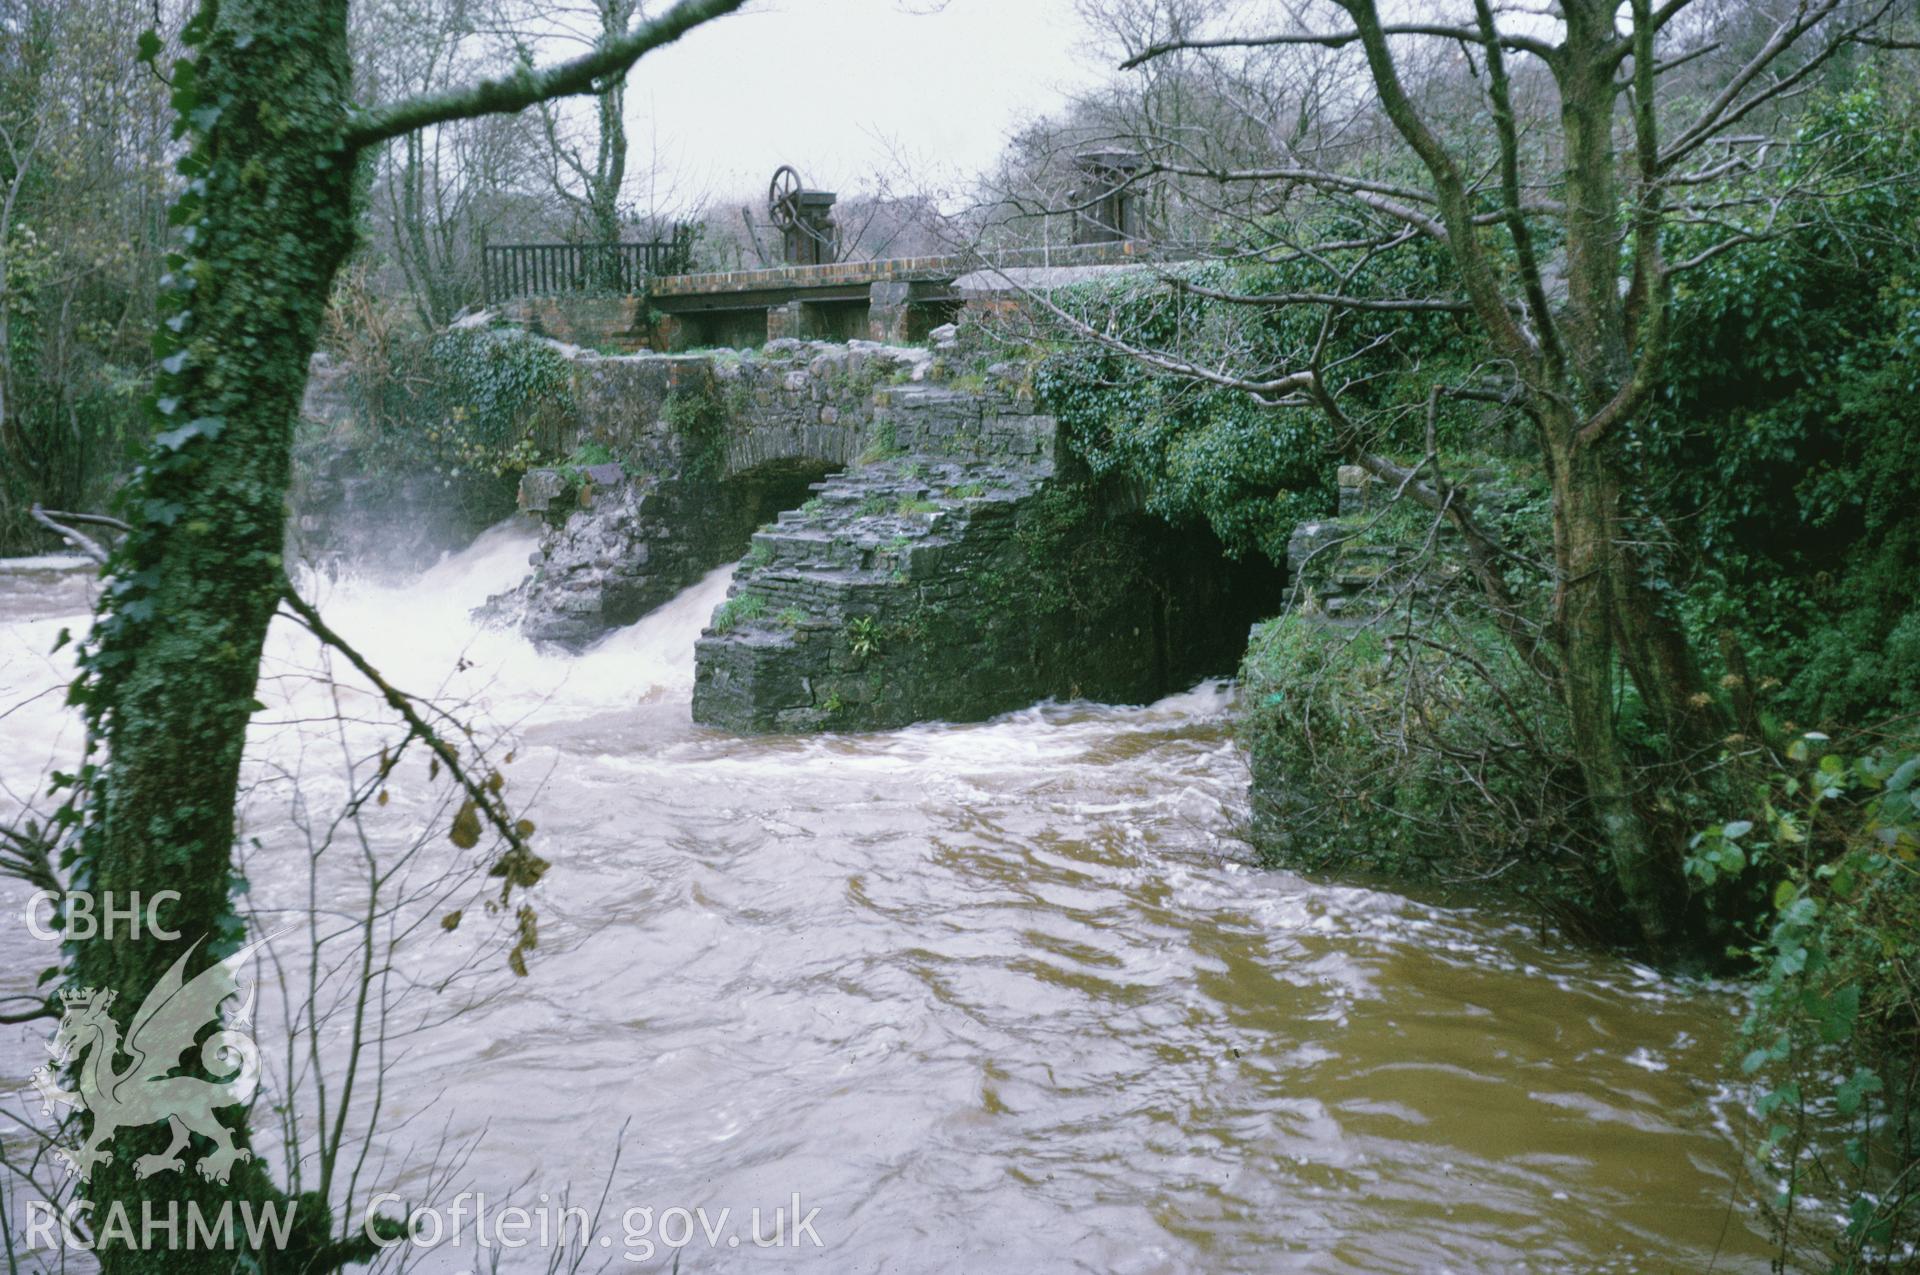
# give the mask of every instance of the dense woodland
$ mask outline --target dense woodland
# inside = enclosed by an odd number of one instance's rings
[[[1361,531],[1459,582],[1405,593],[1362,633],[1318,622],[1309,599],[1261,630],[1243,670],[1243,735],[1250,750],[1288,756],[1303,812],[1278,861],[1514,893],[1581,939],[1754,983],[1742,1057],[1783,1187],[1770,1199],[1788,1262],[1897,1270],[1920,1238],[1920,984],[1920,203],[1920,73],[1911,7],[1882,0],[1566,0],[1547,15],[1477,1],[1414,20],[1353,0],[1282,17],[1215,0],[1133,0],[1084,6],[1117,71],[1106,89],[1023,131],[965,201],[874,193],[842,206],[848,255],[1060,243],[1077,210],[1076,151],[1124,146],[1162,258],[1139,271],[1038,294],[973,334],[983,360],[1020,357],[1094,476],[1140,484],[1152,513],[1283,565],[1297,523],[1333,514],[1335,468],[1356,465],[1395,497]],[[279,542],[300,386],[316,345],[430,378],[461,357],[436,334],[478,298],[474,249],[484,236],[611,241],[685,234],[690,265],[735,269],[765,256],[736,199],[706,201],[631,161],[619,78],[634,57],[730,4],[642,12],[629,0],[565,9],[514,0],[240,3],[155,13],[145,0],[9,0],[0,19],[0,549],[33,553],[55,544],[28,509],[117,510],[130,524],[76,693],[97,741],[67,811],[68,858],[105,882],[197,873],[207,918],[225,919],[234,776],[265,624],[285,592]],[[532,465],[516,398],[449,464]],[[502,801],[474,791],[514,882],[534,857]],[[75,967],[140,986],[152,954],[92,951]],[[155,857],[125,831],[163,806],[180,854]],[[1847,1214],[1836,1234],[1795,1214],[1801,1192]],[[554,80],[519,69],[573,56],[602,60]]]

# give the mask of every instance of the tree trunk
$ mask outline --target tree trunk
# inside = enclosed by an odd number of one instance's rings
[[[115,557],[106,603],[86,657],[85,703],[105,748],[74,886],[121,901],[173,889],[182,897],[160,917],[182,942],[164,943],[149,935],[76,945],[75,981],[115,991],[113,1014],[123,1027],[186,943],[200,941],[189,976],[236,949],[244,931],[230,899],[237,781],[265,635],[283,588],[283,520],[294,422],[333,277],[353,241],[353,170],[343,141],[350,87],[345,0],[226,0],[196,16],[205,42],[194,70],[175,71],[194,97],[180,111],[203,128],[184,172],[205,182],[189,232],[190,256],[169,260],[180,341],[157,385],[163,432],[125,499],[132,529]],[[115,1206],[124,1206],[137,1229],[143,1204],[197,1206],[211,1219],[224,1201],[274,1199],[276,1192],[258,1162],[238,1164],[224,1185],[188,1170],[136,1180],[134,1157],[166,1147],[165,1123],[118,1131],[87,1187],[97,1226]],[[110,1242],[98,1253],[106,1275],[183,1275],[234,1270],[234,1254],[187,1250],[176,1240],[176,1251],[150,1253]],[[324,1239],[323,1202],[303,1201],[296,1229]],[[245,1147],[245,1116],[231,1107],[220,1114]],[[290,1254],[262,1255],[267,1270],[285,1269]]]
[[[1701,672],[1685,630],[1651,580],[1640,554],[1627,544],[1616,544],[1617,569],[1612,574],[1616,631],[1628,670],[1648,710],[1668,742],[1671,759],[1690,766],[1719,747],[1728,725],[1717,701],[1705,692]]]
[[[1677,869],[1650,834],[1634,804],[1632,774],[1619,734],[1614,695],[1615,578],[1621,567],[1616,549],[1618,494],[1604,458],[1590,448],[1564,444],[1554,448],[1553,478],[1555,547],[1560,576],[1555,596],[1555,627],[1562,653],[1562,688],[1569,715],[1571,743],[1618,886],[1646,942],[1658,953],[1674,941]]]
[[[626,174],[628,147],[624,118],[624,76],[607,85],[596,101],[598,117],[598,146],[594,178],[587,190],[592,233],[603,259],[601,284],[610,292],[619,293],[629,291],[633,281],[626,280],[618,252],[622,236],[619,205]],[[631,15],[631,5],[616,2],[603,11],[603,45],[624,35]]]
[[[111,1014],[122,1031],[179,953],[192,950],[188,978],[238,949],[245,930],[231,899],[238,777],[267,628],[285,591],[284,516],[296,415],[335,275],[355,240],[356,156],[393,138],[452,119],[520,110],[542,100],[582,92],[696,26],[736,10],[743,0],[685,0],[626,39],[582,58],[352,114],[346,0],[204,0],[180,37],[198,56],[172,67],[172,105],[192,149],[179,165],[189,183],[172,211],[185,249],[168,255],[154,341],[159,367],[151,410],[160,432],[118,501],[131,527],[116,550],[73,694],[106,758],[82,766],[84,827],[63,862],[72,891],[93,894],[97,909],[149,903],[163,890],[181,896],[156,919],[181,939],[161,941],[150,928],[71,944],[72,986],[112,991]],[[215,1225],[222,1206],[282,1200],[265,1169],[252,1159],[236,1162],[221,1181],[186,1171],[135,1177],[135,1158],[167,1149],[166,1125],[120,1128],[85,1183],[100,1266],[107,1275],[224,1275],[238,1268],[320,1275],[373,1253],[365,1236],[337,1240],[325,1198],[300,1196],[287,1239],[251,1256],[190,1244],[185,1226],[193,1210]],[[237,1148],[247,1147],[245,1108],[216,1109]],[[147,1216],[182,1220],[148,1252],[140,1230]]]

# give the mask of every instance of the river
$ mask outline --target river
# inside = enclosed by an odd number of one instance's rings
[[[1738,1094],[1726,1081],[1737,997],[1541,935],[1525,916],[1257,869],[1235,834],[1245,814],[1245,767],[1230,738],[1231,686],[1210,682],[1143,708],[1047,703],[981,725],[927,725],[878,735],[740,740],[690,724],[691,643],[728,583],[723,570],[581,657],[542,656],[508,633],[474,633],[465,611],[524,572],[531,534],[503,525],[415,581],[310,580],[329,617],[401,686],[454,696],[479,737],[512,730],[507,792],[554,868],[531,894],[539,935],[524,979],[504,968],[505,916],[408,930],[394,956],[417,986],[386,1051],[379,1131],[360,1185],[423,1200],[441,1174],[504,1205],[601,1197],[616,1269],[755,1270],[1055,1272],[1765,1271],[1767,1247],[1744,1206]],[[304,890],[350,917],[360,849],[313,858],[300,825],[344,795],[335,760],[395,735],[367,696],[346,692],[343,727],[310,677],[316,648],[288,624],[272,639],[245,809],[251,901],[269,929],[299,912]],[[0,710],[0,799],[14,810],[80,732],[58,700],[72,648],[48,655],[60,627],[84,628],[85,588],[17,572],[0,578]],[[367,816],[369,852],[444,864],[445,786],[410,757]],[[408,1252],[420,1271],[549,1269],[538,1250]],[[818,1212],[796,1244],[763,1248],[744,1237],[747,1211],[789,1206]],[[670,1209],[730,1210],[726,1237],[669,1248],[659,1227]],[[15,923],[0,938],[5,995],[25,991],[47,956]],[[42,1057],[46,1023],[0,1035],[0,1084],[14,1089]],[[414,921],[451,909],[451,896],[419,902]],[[26,890],[6,884],[5,911],[18,917]]]

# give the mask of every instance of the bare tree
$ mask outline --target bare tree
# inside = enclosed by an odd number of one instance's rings
[[[451,122],[396,138],[380,150],[371,201],[376,220],[376,244],[398,269],[404,290],[423,326],[443,327],[461,308],[481,301],[480,245],[506,227],[523,223],[546,203],[538,193],[542,175],[537,157],[541,143],[524,118],[492,116]],[[356,75],[369,94],[387,96],[440,91],[484,71],[498,50],[476,23],[474,0],[380,0],[355,11]]]
[[[1647,783],[1681,784],[1716,749],[1724,724],[1653,565],[1620,453],[1622,434],[1660,388],[1672,283],[1721,254],[1783,230],[1808,183],[1790,189],[1774,177],[1786,148],[1778,113],[1837,57],[1884,31],[1892,0],[1825,0],[1726,7],[1698,0],[1567,1],[1549,12],[1479,0],[1407,22],[1387,19],[1373,0],[1303,4],[1274,29],[1245,29],[1236,6],[1142,0],[1115,25],[1128,68],[1205,81],[1215,120],[1202,127],[1150,103],[1126,113],[1124,137],[1145,156],[1135,182],[1171,182],[1209,220],[1228,259],[1283,272],[1291,287],[1204,285],[1176,270],[1163,276],[1171,295],[1257,315],[1295,308],[1318,316],[1284,352],[1210,328],[1155,342],[1040,296],[1035,301],[1084,337],[1168,374],[1244,391],[1279,409],[1311,408],[1327,421],[1335,451],[1431,509],[1458,529],[1487,605],[1520,656],[1564,701],[1588,802],[1616,881],[1647,943],[1660,950],[1682,942],[1682,835],[1651,817]],[[1484,400],[1514,408],[1531,423],[1552,484],[1552,597],[1545,625],[1533,624],[1507,579],[1512,551],[1475,518],[1468,492],[1447,475],[1435,447],[1409,464],[1381,449],[1380,415],[1403,417],[1420,405],[1369,406],[1367,358],[1395,347],[1397,319],[1426,313],[1452,316],[1479,354],[1474,375],[1433,390],[1444,400]],[[1630,762],[1620,729],[1616,668],[1622,666],[1647,708],[1665,750],[1654,772]],[[1707,228],[1706,245],[1672,259],[1667,246],[1677,228]],[[1421,252],[1445,264],[1428,292],[1407,291]],[[1276,95],[1269,85],[1276,67],[1293,67],[1297,92]]]
[[[624,76],[609,76],[593,84],[590,108],[584,127],[563,104],[551,100],[538,104],[537,116],[542,135],[546,182],[551,195],[570,213],[586,242],[611,249],[623,241],[630,152]],[[547,46],[598,49],[624,38],[645,13],[641,0],[501,0],[494,30],[508,41],[517,61],[531,66],[539,50]],[[602,261],[607,286],[617,287],[622,280],[614,253],[608,251]]]

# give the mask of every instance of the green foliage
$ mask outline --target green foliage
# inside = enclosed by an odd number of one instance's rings
[[[586,481],[586,471],[589,467],[612,463],[615,459],[611,451],[603,444],[589,440],[580,444],[565,458],[556,465],[564,483],[565,490],[569,496],[575,496]]]
[[[1920,212],[1906,193],[1903,179],[1920,165],[1920,127],[1893,107],[1888,92],[1869,85],[1809,111],[1788,164],[1789,177],[1824,190],[1816,214],[1785,236],[1724,253],[1686,276],[1676,291],[1668,383],[1654,413],[1635,432],[1628,452],[1700,570],[1685,602],[1700,631],[1728,627],[1739,635],[1757,674],[1786,683],[1783,710],[1804,720],[1838,722],[1920,711],[1920,682],[1910,675],[1920,657],[1920,510],[1913,498],[1920,446]],[[1669,252],[1676,258],[1702,251],[1728,231],[1701,228],[1680,236]]]
[[[1033,379],[1038,400],[1062,421],[1071,449],[1100,477],[1114,476],[1140,485],[1148,511],[1176,522],[1205,521],[1235,558],[1256,551],[1280,563],[1293,525],[1332,512],[1335,448],[1325,416],[1315,407],[1267,405],[1244,391],[1156,370],[1123,354],[1072,342],[1042,362]],[[1068,289],[1056,300],[1094,329],[1210,367],[1225,360],[1254,376],[1290,373],[1308,365],[1321,338],[1318,306],[1259,303],[1261,297],[1324,289],[1325,278],[1311,262],[1257,265],[1200,264],[1171,274],[1171,287],[1155,277],[1135,276]],[[1355,387],[1343,397],[1344,411],[1367,424],[1382,447],[1421,446],[1403,406],[1425,401],[1431,384],[1470,371],[1474,348],[1448,316],[1410,313],[1378,316],[1361,331],[1342,327],[1321,357],[1336,362]],[[1449,290],[1439,255],[1427,245],[1409,244],[1399,251],[1352,262],[1354,290],[1389,296],[1435,295]],[[1477,414],[1449,399],[1435,418],[1439,441],[1447,447],[1468,442],[1479,423]],[[1344,236],[1341,225],[1312,228],[1274,225],[1272,242]]]
[[[897,439],[897,425],[892,419],[884,419],[877,424],[871,442],[858,459],[858,463],[863,465],[876,463],[903,454]]]
[[[687,475],[716,481],[725,469],[729,412],[715,380],[702,377],[689,384],[675,385],[662,404],[661,417],[682,441]]]
[[[849,649],[856,660],[863,663],[868,659],[880,654],[879,622],[876,617],[870,615],[850,617],[846,627],[846,635]]]
[[[1826,735],[1809,734],[1794,742],[1780,768],[1754,782],[1747,817],[1711,826],[1695,836],[1686,868],[1701,887],[1734,895],[1753,910],[1753,937],[1738,949],[1760,971],[1751,1011],[1742,1027],[1743,1073],[1765,1079],[1754,1104],[1781,1191],[1768,1204],[1783,1251],[1793,1251],[1797,1216],[1838,1214],[1846,1219],[1832,1256],[1835,1271],[1878,1270],[1889,1255],[1910,1250],[1920,1236],[1920,1128],[1916,1128],[1912,1063],[1920,1048],[1920,873],[1920,746],[1908,741],[1852,758],[1831,750]]]
[[[924,498],[901,497],[894,508],[894,512],[902,516],[923,516],[937,513],[941,507],[935,502]]]
[[[791,630],[797,629],[806,623],[807,617],[805,612],[797,606],[787,606],[774,615],[774,621]]]
[[[153,212],[171,198],[172,176],[160,161],[168,149],[150,126],[164,111],[168,88],[135,53],[124,21],[109,20],[99,4],[37,4],[10,12],[0,39],[0,126],[12,144],[0,150],[0,191],[7,193],[0,248],[0,383],[6,391],[0,417],[0,553],[39,551],[57,542],[28,517],[32,503],[63,510],[101,510],[158,428],[142,400],[153,368],[154,281],[177,232]]]
[[[1082,351],[1055,355],[1043,362],[1035,377],[1039,400],[1059,418],[1073,449],[1099,477],[1115,476],[1144,483],[1148,510],[1174,521],[1204,520],[1234,556],[1260,551],[1276,562],[1284,562],[1286,537],[1297,522],[1332,511],[1332,467],[1325,454],[1320,417],[1310,411],[1265,409],[1237,391],[1202,388],[1151,373],[1130,360],[1106,353]]]
[[[1143,528],[1103,516],[1095,484],[1054,482],[1021,505],[1015,527],[1013,560],[997,569],[982,573],[977,582],[984,593],[1012,600],[1005,606],[1026,613],[1032,622],[1102,615],[1121,603],[1141,585],[1141,565],[1148,557],[1139,541]]]
[[[767,613],[767,600],[762,594],[742,593],[724,601],[712,616],[711,627],[716,634],[724,634],[745,623],[763,618]]]
[[[397,333],[346,350],[348,397],[369,467],[394,473],[427,470],[451,476],[516,474],[549,459],[562,422],[574,412],[570,362],[550,344],[516,329],[458,329],[431,336]]]
[[[1519,663],[1502,637],[1482,620],[1442,612],[1423,615],[1403,633],[1383,624],[1352,628],[1294,612],[1256,628],[1242,670],[1241,738],[1252,759],[1256,789],[1256,842],[1271,861],[1300,867],[1386,873],[1397,879],[1450,882],[1502,874],[1505,882],[1571,923],[1606,905],[1569,852],[1587,841],[1579,814],[1583,792],[1569,762],[1563,711],[1542,683]]]

